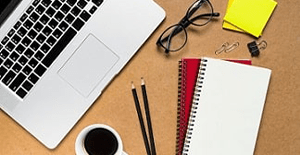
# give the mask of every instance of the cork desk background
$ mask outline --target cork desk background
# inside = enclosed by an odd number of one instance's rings
[[[125,151],[131,155],[141,155],[146,154],[138,119],[131,91],[131,80],[135,83],[139,97],[141,95],[140,78],[144,77],[146,82],[154,132],[158,155],[168,155],[175,154],[176,123],[178,80],[178,61],[183,57],[196,57],[205,56],[219,58],[251,59],[254,65],[268,68],[272,70],[272,74],[255,151],[255,155],[300,155],[300,149],[300,28],[300,20],[299,16],[300,4],[297,0],[278,0],[278,4],[261,37],[257,39],[245,34],[222,29],[222,21],[227,5],[227,0],[211,0],[216,12],[220,12],[221,16],[216,20],[203,27],[188,27],[188,43],[182,50],[167,57],[155,45],[157,38],[167,27],[178,22],[183,16],[190,5],[194,0],[157,0],[155,1],[166,10],[166,19],[141,48],[121,72],[111,83],[82,118],[74,127],[57,148],[53,150],[49,150],[40,143],[2,111],[0,111],[0,155],[14,154],[37,155],[57,154],[62,155],[75,154],[74,145],[76,137],[83,128],[94,123],[101,123],[109,125],[118,131],[123,141]],[[261,52],[259,58],[252,58],[249,53],[246,44],[254,40],[258,41],[265,40],[268,44],[267,49]],[[229,54],[214,55],[214,51],[220,47],[224,42],[232,43],[238,41],[241,45]]]

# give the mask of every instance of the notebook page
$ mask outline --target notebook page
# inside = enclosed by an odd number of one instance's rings
[[[192,134],[188,135],[185,144],[185,150],[189,151],[182,154],[196,155],[194,154],[213,155],[253,155],[255,145],[265,100],[269,82],[271,70],[267,69],[220,60],[209,58],[203,58],[208,60],[205,72],[201,70],[204,74],[203,84],[198,83],[198,85],[202,85],[199,100],[195,110],[195,118],[190,118],[190,122],[189,127]],[[196,94],[193,99],[197,98]]]

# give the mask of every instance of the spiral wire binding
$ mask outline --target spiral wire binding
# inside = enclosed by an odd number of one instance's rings
[[[194,126],[194,124],[198,107],[198,103],[200,99],[200,96],[204,79],[206,69],[208,60],[204,59],[201,59],[197,81],[194,92],[193,101],[191,109],[191,111],[188,126],[186,136],[184,145],[183,150],[183,155],[188,155],[189,151],[190,143],[192,141],[190,141],[192,134]]]
[[[178,98],[177,115],[177,128],[176,145],[176,155],[181,155],[181,151],[180,153],[181,148],[179,148],[183,142],[183,141],[179,138],[183,136],[181,135],[180,134],[183,127],[181,121],[183,119],[181,113],[184,112],[185,102],[185,91],[186,81],[185,83],[186,77],[186,61],[179,61],[179,66],[178,91]]]
[[[176,136],[177,134],[176,141],[176,154],[178,151],[179,135],[180,125],[180,109],[181,103],[180,105],[181,101],[181,87],[182,71],[182,61],[179,61],[178,66],[179,66],[178,77],[178,98],[177,113],[177,131]]]

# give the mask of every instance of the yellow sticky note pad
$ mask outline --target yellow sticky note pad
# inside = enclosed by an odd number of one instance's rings
[[[263,30],[266,24],[277,4],[278,3],[272,0],[234,0],[231,5],[228,9],[226,14],[224,18],[225,21],[255,36],[255,37],[259,37]]]
[[[235,31],[244,32],[242,29],[240,29],[237,27],[225,21],[223,21],[223,28],[233,30]]]
[[[234,30],[235,31],[244,32],[244,31],[233,25],[224,20],[223,23],[222,27],[226,29]],[[227,11],[231,6],[234,0],[228,0],[228,3],[226,13]]]

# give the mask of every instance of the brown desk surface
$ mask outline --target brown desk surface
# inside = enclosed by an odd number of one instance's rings
[[[0,111],[0,154],[75,154],[74,143],[77,135],[83,128],[91,124],[98,123],[108,124],[117,130],[123,140],[125,152],[135,155],[146,154],[131,91],[131,80],[137,87],[138,95],[141,97],[140,78],[144,77],[146,82],[158,155],[166,155],[175,154],[176,120],[178,74],[178,60],[183,57],[197,57],[204,56],[220,58],[252,59],[253,65],[272,69],[272,75],[256,147],[255,155],[293,155],[300,154],[300,65],[300,25],[299,15],[300,3],[296,0],[279,1],[277,6],[261,37],[257,41],[266,40],[268,44],[267,49],[261,52],[259,58],[252,58],[249,53],[246,44],[256,39],[248,35],[222,29],[222,18],[224,17],[227,4],[226,0],[220,1],[212,0],[215,11],[221,13],[219,20],[211,23],[204,27],[189,27],[188,32],[188,43],[180,52],[174,53],[168,57],[158,50],[155,44],[158,37],[167,27],[178,22],[183,16],[193,0],[156,0],[166,11],[166,19],[117,77],[112,82],[90,109],[55,150],[50,150],[45,147],[23,129],[2,111]],[[213,52],[225,42],[233,43],[237,41],[241,43],[239,47],[230,53],[216,56]]]

